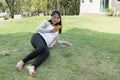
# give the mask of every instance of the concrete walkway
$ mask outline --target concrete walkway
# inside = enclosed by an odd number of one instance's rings
[[[21,19],[23,17],[20,15],[14,15],[14,19]],[[0,20],[4,20],[4,18],[0,18]]]

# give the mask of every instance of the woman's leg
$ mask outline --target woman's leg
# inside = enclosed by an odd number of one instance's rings
[[[38,56],[35,60],[32,65],[36,68],[35,69],[41,64],[42,64],[43,61],[48,57],[49,53],[49,51],[47,47],[45,51],[45,52]]]
[[[26,63],[28,61],[37,57],[45,52],[46,52],[47,48],[47,46],[45,42],[41,36],[37,33],[33,35],[31,39],[31,43],[35,49],[33,52],[32,52],[22,60],[24,61],[22,62]]]
[[[34,51],[25,58],[24,57],[23,61],[26,62],[36,57],[37,57],[33,64],[32,65],[27,67],[27,71],[28,71],[30,76],[34,77],[36,74],[35,69],[46,59],[49,54],[49,50],[46,44],[42,37],[38,34],[37,33],[35,38],[35,36],[32,37],[31,42],[33,46],[35,49]],[[40,37],[42,38],[42,41],[39,40],[39,36]],[[36,54],[35,55],[35,53],[36,53]]]
[[[16,66],[19,71],[21,71],[24,64],[25,63],[30,60],[39,56],[42,54],[43,54],[47,51],[48,51],[47,45],[46,44],[43,38],[37,33],[36,33],[32,36],[31,41],[31,43],[35,49],[33,52],[32,52],[27,56],[25,58],[18,62]],[[42,59],[41,61],[43,61]]]
[[[41,63],[42,65],[42,62],[46,59],[49,54],[49,52],[50,51],[46,50],[47,51],[37,57],[35,61],[34,61],[32,65],[27,67],[27,71],[28,71],[30,76],[34,77],[36,74],[35,70]]]

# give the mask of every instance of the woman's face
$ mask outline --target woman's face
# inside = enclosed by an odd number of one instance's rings
[[[59,15],[57,14],[56,14],[52,16],[52,20],[51,20],[53,24],[54,25],[60,21]]]

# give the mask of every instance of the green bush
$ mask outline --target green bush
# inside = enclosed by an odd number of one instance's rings
[[[106,11],[108,16],[112,16],[113,14],[113,10],[109,8],[106,8]]]

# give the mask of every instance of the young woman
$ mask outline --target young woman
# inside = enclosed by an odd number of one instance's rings
[[[40,26],[36,29],[36,33],[34,34],[33,35],[31,39],[31,42],[32,46],[36,49],[28,55],[17,63],[16,68],[20,71],[21,71],[25,63],[32,59],[36,58],[34,62],[33,61],[32,65],[27,67],[27,71],[28,71],[30,76],[35,76],[36,74],[35,69],[46,59],[49,54],[49,48],[53,47],[53,46],[55,43],[59,43],[63,44],[67,46],[71,46],[71,44],[69,42],[58,40],[59,33],[60,35],[62,31],[62,24],[60,12],[58,10],[54,10],[51,15],[49,20],[46,20],[42,22]]]

